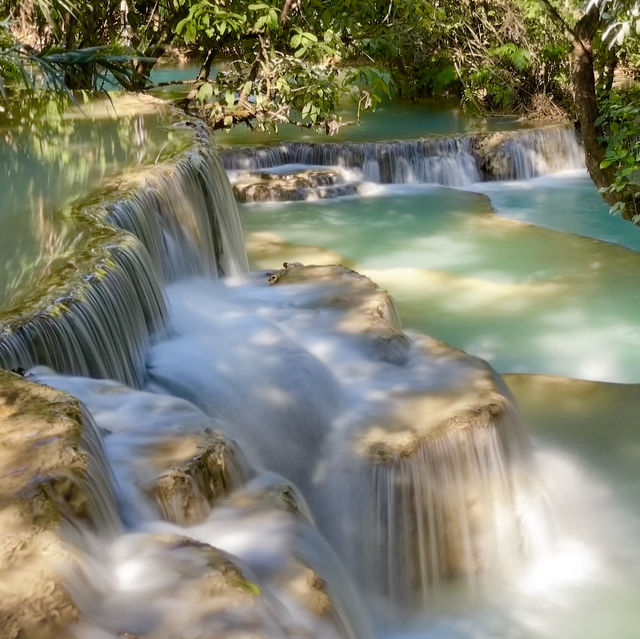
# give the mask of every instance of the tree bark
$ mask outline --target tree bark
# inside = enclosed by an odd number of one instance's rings
[[[206,57],[200,69],[199,73],[197,77],[197,82],[206,82],[209,78],[212,65],[215,57],[216,51],[215,49],[211,48],[208,52]]]
[[[596,186],[603,187],[610,185],[613,179],[613,172],[609,169],[601,169],[600,164],[604,160],[606,151],[604,145],[599,141],[603,131],[596,123],[599,113],[596,94],[593,52],[592,42],[599,25],[599,16],[595,11],[584,15],[574,28],[574,38],[572,42],[572,71],[574,90],[574,102],[583,140],[586,166]]]

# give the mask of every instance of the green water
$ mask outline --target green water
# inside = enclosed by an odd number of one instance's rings
[[[70,213],[73,205],[104,180],[166,158],[187,143],[186,131],[170,126],[176,118],[154,101],[136,102],[128,97],[106,102],[100,102],[67,112],[62,118],[53,113],[48,123],[20,134],[10,127],[0,128],[0,186],[2,194],[0,249],[2,260],[0,272],[0,304],[5,304],[16,292],[37,280],[38,272],[72,250],[75,237],[74,225]]]
[[[601,239],[640,251],[640,233],[638,228],[618,216],[609,214],[609,208],[600,195],[585,171],[570,171],[525,181],[503,182],[490,182],[474,185],[473,189],[489,195],[496,212],[500,215],[550,228]]]
[[[640,254],[609,243],[494,216],[484,195],[433,187],[420,189],[396,189],[382,196],[314,203],[297,203],[243,206],[243,217],[247,233],[269,230],[292,244],[312,244],[336,251],[394,295],[405,327],[421,330],[490,361],[500,372],[532,372],[565,375],[576,378],[636,383],[640,378],[640,328],[636,322],[640,312],[640,300],[636,294]]]
[[[282,125],[276,133],[252,131],[246,127],[238,127],[230,132],[217,132],[216,139],[220,145],[247,145],[270,144],[288,141],[321,142],[369,141],[403,139],[407,139],[432,135],[451,135],[471,132],[508,130],[528,126],[512,117],[475,117],[465,114],[458,109],[447,107],[440,104],[414,104],[395,101],[381,104],[374,112],[363,112],[360,126],[348,126],[341,128],[337,134],[330,137],[312,130],[291,125]],[[345,108],[340,115],[344,122],[354,120],[353,111]]]

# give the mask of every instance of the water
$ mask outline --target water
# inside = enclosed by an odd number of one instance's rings
[[[608,208],[584,169],[576,169],[562,171],[534,179],[504,182],[493,182],[474,185],[473,190],[488,195],[497,214],[513,219],[531,223],[551,229],[568,232],[610,242],[640,252],[640,235],[633,226],[619,216],[609,215]]]
[[[447,186],[466,186],[484,179],[526,179],[560,169],[582,167],[582,156],[573,132],[563,125],[545,128],[501,133],[429,138],[383,142],[347,143],[327,143],[287,142],[260,147],[234,148],[223,150],[222,157],[225,168],[235,171],[251,171],[290,164],[354,168],[360,170],[365,181],[388,184],[435,183]]]
[[[635,302],[635,274],[640,258],[636,252],[588,238],[558,232],[494,216],[484,198],[470,193],[427,187],[417,190],[383,192],[377,197],[322,202],[252,205],[242,209],[247,234],[268,230],[292,245],[312,242],[345,257],[395,295],[404,323],[489,360],[502,372],[544,372],[581,378],[628,382],[636,381],[640,341],[635,319],[639,310]],[[268,257],[259,263],[264,267],[277,264],[277,259],[288,259],[286,247],[275,257]],[[253,250],[260,251],[260,235],[256,238]]]
[[[244,210],[250,232],[274,230],[290,243],[313,243],[344,254],[390,287],[399,299],[399,315],[388,295],[347,271],[320,269],[312,276],[294,266],[268,280],[265,273],[243,274],[247,259],[238,241],[238,222],[229,187],[214,159],[202,150],[136,185],[99,215],[134,235],[104,225],[109,251],[72,303],[65,299],[32,320],[35,328],[3,335],[5,365],[50,364],[75,377],[36,367],[28,376],[79,396],[101,430],[115,485],[104,489],[119,503],[124,533],[115,537],[86,532],[83,542],[84,561],[67,582],[85,616],[73,632],[82,639],[100,639],[128,633],[157,637],[255,632],[271,637],[516,637],[520,638],[634,636],[637,623],[640,518],[634,498],[637,487],[636,388],[527,376],[507,378],[535,429],[534,447],[502,382],[485,364],[415,332],[401,333],[400,318],[437,336],[450,330],[455,345],[464,339],[506,370],[570,371],[583,377],[625,379],[633,376],[635,306],[625,315],[639,256],[633,250],[496,216],[482,194],[433,186],[375,185],[367,196],[319,203],[250,206]],[[210,445],[222,456],[224,473],[207,463]],[[268,260],[290,248],[271,235]],[[507,217],[520,209],[513,203],[501,209]],[[600,424],[615,423],[615,437]],[[195,467],[211,480],[199,482]]]
[[[140,166],[147,165],[170,157],[189,144],[190,137],[171,124],[178,119],[163,104],[151,99],[133,99],[124,97],[110,102],[99,102],[70,110],[62,116],[55,111],[42,114],[39,127],[20,132],[6,123],[0,123],[0,171],[3,176],[2,234],[0,240],[2,267],[0,274],[0,303],[4,306],[37,274],[55,267],[73,254],[78,227],[71,214],[74,203],[104,180]]]
[[[462,133],[482,131],[500,131],[531,127],[529,123],[517,121],[514,117],[472,117],[455,108],[444,106],[440,103],[428,103],[414,104],[397,101],[385,101],[374,111],[363,112],[360,126],[344,126],[330,140],[338,142],[364,142],[384,140],[411,139],[428,135],[453,135]],[[326,135],[312,130],[291,125],[279,126],[277,133],[252,131],[245,127],[237,127],[229,132],[219,132],[216,137],[220,145],[243,145],[272,144],[276,142],[326,142]],[[355,107],[351,108],[345,104],[339,115],[345,123],[355,120]]]
[[[5,368],[25,368],[38,363],[51,366],[59,371],[113,379],[141,387],[146,377],[145,361],[150,341],[166,329],[166,312],[163,283],[182,277],[199,274],[214,277],[242,273],[248,266],[233,195],[220,165],[209,149],[206,137],[198,142],[192,139],[195,149],[176,158],[168,165],[156,165],[154,174],[138,174],[131,182],[112,189],[96,204],[87,203],[75,211],[74,220],[84,232],[75,238],[73,258],[61,267],[40,273],[40,284],[3,312],[0,342],[0,360]]]

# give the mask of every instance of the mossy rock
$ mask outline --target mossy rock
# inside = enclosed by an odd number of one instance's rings
[[[32,383],[13,373],[0,370],[0,478],[0,583],[0,636],[9,639],[59,639],[66,636],[66,629],[78,616],[78,612],[63,584],[62,571],[73,559],[73,550],[65,544],[61,530],[64,521],[68,519],[80,520],[91,526],[93,517],[91,497],[87,488],[90,458],[83,446],[83,415],[78,402],[65,393]]]

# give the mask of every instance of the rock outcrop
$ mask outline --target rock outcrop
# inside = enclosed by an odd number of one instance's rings
[[[312,293],[301,293],[299,306],[335,309],[335,329],[367,345],[361,367],[370,366],[368,360],[382,363],[365,388],[353,387],[354,400],[333,431],[340,434],[329,440],[323,464],[315,476],[324,496],[314,503],[314,511],[331,513],[320,520],[332,522],[323,530],[365,588],[393,599],[399,605],[411,608],[428,602],[446,580],[469,579],[522,558],[528,550],[528,532],[519,517],[519,500],[527,498],[536,490],[529,485],[530,445],[512,398],[497,374],[484,362],[429,337],[412,334],[411,339],[402,331],[390,296],[367,278],[340,266],[307,267],[293,264],[269,276],[273,285],[313,283]]]
[[[341,310],[335,328],[340,332],[364,343],[373,357],[395,364],[406,364],[411,341],[401,330],[401,324],[392,298],[387,291],[380,289],[368,278],[350,269],[337,265],[315,266],[305,266],[294,263],[285,263],[284,268],[269,275],[269,284],[313,284],[315,293],[313,298],[309,300],[308,305]]]
[[[71,520],[95,527],[102,527],[101,517],[110,516],[103,511],[113,504],[96,504],[96,490],[91,486],[90,467],[99,465],[99,460],[93,459],[87,440],[86,419],[78,402],[65,393],[32,383],[13,373],[0,371],[0,491],[0,636],[7,639],[60,639],[67,636],[67,628],[79,615],[64,584],[64,571],[73,560],[74,550],[64,542],[64,522]]]
[[[334,169],[326,168],[304,169],[295,172],[287,173],[253,172],[239,173],[234,177],[233,191],[239,201],[244,203],[253,202],[278,201],[297,201],[332,198],[349,195],[356,195],[359,191],[359,186],[354,183],[347,183],[340,172]]]
[[[243,463],[238,462],[238,451],[235,444],[218,432],[210,430],[200,435],[170,436],[153,444],[148,454],[158,473],[155,480],[147,490],[155,502],[162,517],[168,521],[184,526],[200,523],[206,518],[215,502],[226,496],[244,482]]]

